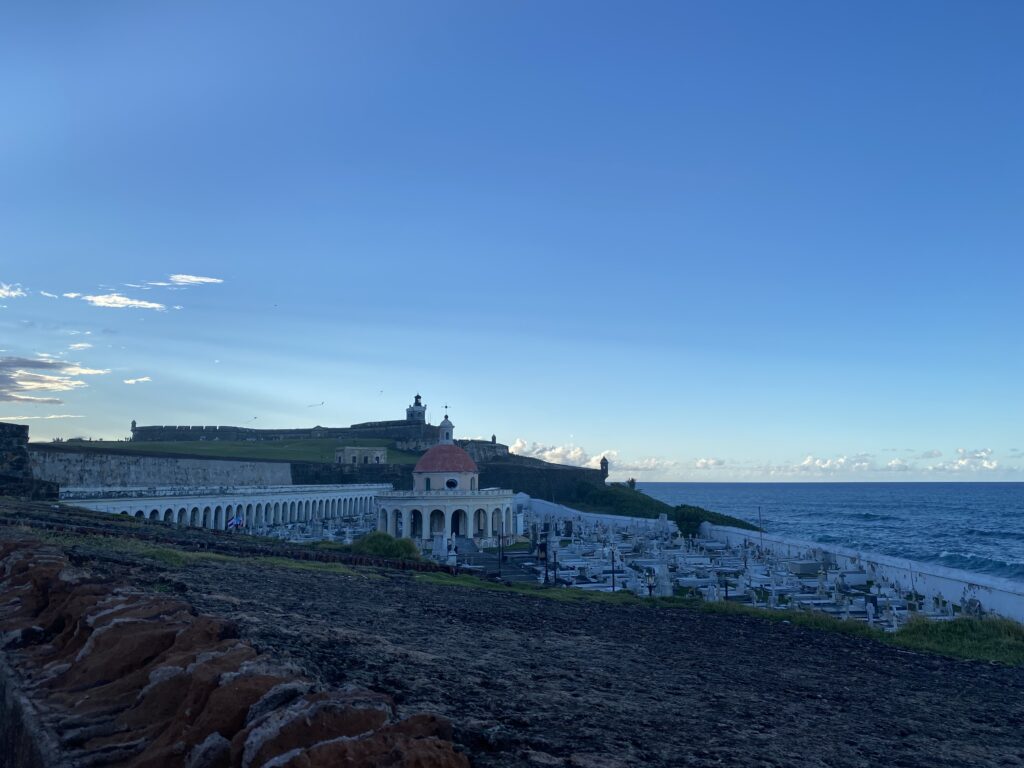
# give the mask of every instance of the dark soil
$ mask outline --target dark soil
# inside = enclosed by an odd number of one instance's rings
[[[110,568],[111,576],[178,592],[199,611],[234,618],[242,635],[263,652],[300,664],[306,673],[331,685],[355,683],[393,696],[403,716],[424,710],[448,716],[456,725],[456,735],[476,766],[554,765],[815,766],[1024,766],[1024,669],[911,653],[867,640],[743,616],[710,614],[679,608],[560,602],[518,594],[426,584],[407,573],[361,571],[354,576],[232,563],[204,563],[168,572],[133,558],[95,560],[88,547],[76,549],[95,568]]]

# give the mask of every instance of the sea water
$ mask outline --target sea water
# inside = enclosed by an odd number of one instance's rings
[[[847,547],[1024,581],[1024,483],[638,483],[638,489],[670,505],[691,504],[758,524],[758,507],[763,528],[777,535]]]

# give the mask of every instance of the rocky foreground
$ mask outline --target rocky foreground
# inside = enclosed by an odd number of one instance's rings
[[[592,602],[563,602],[512,593],[432,584],[415,574],[363,568],[344,572],[256,560],[199,558],[173,565],[118,547],[116,541],[85,539],[59,543],[59,554],[71,559],[31,588],[44,591],[70,576],[91,584],[130,585],[131,599],[160,601],[171,622],[199,613],[221,629],[211,633],[221,651],[243,654],[228,681],[248,680],[246,708],[208,740],[216,755],[207,765],[362,765],[370,762],[319,761],[310,745],[349,744],[326,732],[295,732],[285,746],[305,754],[302,761],[271,763],[245,746],[270,712],[318,705],[353,718],[345,703],[376,712],[369,726],[377,765],[455,765],[465,760],[476,766],[550,765],[581,766],[685,765],[702,766],[1024,766],[1024,670],[905,652],[865,640],[745,617]],[[154,669],[141,679],[97,687],[95,670],[74,662],[81,647],[47,670],[26,659],[48,643],[31,632],[8,657],[36,687],[50,685],[62,696],[56,705],[75,710],[89,696],[80,729],[115,701],[144,700]],[[135,734],[164,750],[148,764],[126,754],[120,764],[185,765],[195,748],[183,746],[183,734],[202,735],[179,709],[175,735]],[[300,683],[301,697],[251,712],[288,668]],[[25,534],[0,525],[8,561],[25,545]],[[220,724],[218,707],[208,708],[207,719]],[[64,748],[82,749],[80,732]],[[0,607],[13,598],[10,591],[0,594]],[[258,671],[273,679],[253,683]]]

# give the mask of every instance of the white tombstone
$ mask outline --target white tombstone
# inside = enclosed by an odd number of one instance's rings
[[[439,561],[444,561],[448,555],[448,551],[444,533],[435,533],[433,537],[431,557]]]

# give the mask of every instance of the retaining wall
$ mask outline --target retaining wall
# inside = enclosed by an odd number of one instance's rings
[[[33,446],[29,453],[33,477],[65,486],[84,487],[145,487],[170,485],[191,486],[249,485],[254,486],[268,485],[275,486],[292,484],[291,463],[209,459],[189,459],[154,456],[122,455],[116,453],[84,452],[78,453],[60,450],[48,450]]]

